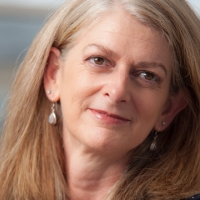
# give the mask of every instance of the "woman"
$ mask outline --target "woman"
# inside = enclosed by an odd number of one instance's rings
[[[1,144],[0,180],[1,184],[0,199],[53,199],[57,200],[66,199],[74,200],[85,199],[97,200],[102,199],[122,200],[192,199],[200,199],[198,195],[194,196],[200,192],[199,124],[200,86],[200,38],[199,34],[200,28],[199,20],[184,0],[103,0],[99,1],[87,0],[69,0],[52,16],[33,43],[19,70],[14,84]]]

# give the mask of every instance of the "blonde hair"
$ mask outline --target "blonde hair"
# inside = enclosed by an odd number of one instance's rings
[[[55,126],[50,126],[47,120],[50,110],[50,103],[47,99],[43,87],[43,76],[51,47],[54,46],[63,51],[69,50],[80,34],[99,17],[110,10],[116,3],[141,22],[161,32],[166,38],[174,52],[174,63],[172,86],[172,90],[175,94],[180,90],[184,91],[188,106],[175,119],[169,128],[159,135],[158,142],[158,150],[154,152],[148,151],[152,138],[151,133],[142,144],[135,149],[127,170],[106,198],[111,200],[134,199],[140,200],[145,199],[182,199],[191,196],[195,193],[200,192],[200,144],[199,126],[200,122],[200,49],[200,21],[184,0],[103,0],[99,1],[91,0],[68,0],[49,20],[34,41],[21,65],[13,85],[12,94],[1,140],[0,159],[0,179],[1,185],[0,200],[28,199],[63,200],[68,199],[67,186],[67,179],[64,167],[64,155],[62,145],[62,122]]]

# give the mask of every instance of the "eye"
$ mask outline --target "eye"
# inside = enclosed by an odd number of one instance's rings
[[[93,64],[99,66],[108,66],[109,65],[109,61],[106,59],[102,57],[97,57],[99,56],[95,57],[90,57],[88,60]]]
[[[96,58],[92,58],[94,63],[98,65],[103,65],[105,61],[104,58],[98,57],[94,57]]]
[[[142,78],[146,79],[148,81],[153,81],[158,82],[159,81],[159,77],[153,73],[151,72],[150,72],[145,71],[141,72],[139,76]]]

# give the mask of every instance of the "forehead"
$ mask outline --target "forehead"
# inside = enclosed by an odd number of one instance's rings
[[[121,56],[125,56],[130,59],[145,59],[148,63],[148,61],[152,62],[156,61],[163,62],[164,65],[172,65],[172,53],[171,49],[163,35],[159,32],[148,26],[143,24],[137,20],[132,16],[121,9],[117,9],[110,12],[101,16],[90,26],[85,30],[83,35],[76,40],[76,44],[78,44],[80,48],[85,48],[87,45],[96,44],[103,46],[113,51],[117,54]]]

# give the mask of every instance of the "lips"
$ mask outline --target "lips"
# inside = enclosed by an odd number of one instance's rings
[[[105,122],[113,124],[119,124],[129,122],[130,120],[121,116],[109,113],[105,111],[94,109],[90,109],[90,110],[93,114],[93,115],[99,119],[104,121]]]

